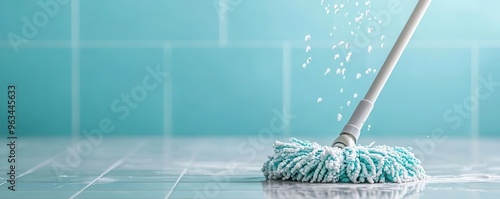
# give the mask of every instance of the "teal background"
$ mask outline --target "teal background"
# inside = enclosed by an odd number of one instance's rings
[[[12,83],[17,86],[17,129],[19,135],[74,135],[72,124],[72,92],[77,92],[79,97],[79,131],[97,128],[102,118],[110,118],[116,127],[114,135],[160,135],[164,134],[184,136],[237,135],[255,135],[263,128],[268,127],[276,109],[281,111],[283,106],[283,63],[290,62],[290,112],[294,115],[287,135],[325,135],[338,133],[376,76],[363,74],[368,67],[379,69],[416,3],[416,0],[399,0],[403,11],[391,15],[391,20],[374,42],[382,35],[387,36],[385,48],[379,48],[377,43],[373,52],[362,51],[354,54],[348,65],[345,81],[334,73],[339,63],[334,61],[331,46],[347,36],[347,31],[329,38],[333,25],[344,23],[342,15],[326,14],[319,0],[233,0],[226,13],[227,23],[227,45],[219,45],[219,17],[215,6],[218,0],[81,0],[79,7],[79,91],[72,91],[72,33],[72,13],[70,4],[60,4],[60,9],[37,34],[16,52],[12,48],[7,37],[10,32],[20,34],[23,24],[22,17],[30,18],[42,10],[37,3],[52,0],[1,0],[0,5],[0,110],[0,129],[6,130],[7,85]],[[460,118],[463,123],[452,129],[454,123],[442,117],[445,112],[469,97],[476,78],[491,76],[494,82],[500,82],[500,27],[498,23],[500,2],[492,0],[463,1],[435,0],[431,5],[383,91],[367,123],[373,127],[363,132],[378,136],[428,136],[436,128],[441,128],[448,136],[497,136],[500,125],[500,87],[496,87],[487,99],[480,100],[476,128],[470,115]],[[169,73],[168,83],[148,92],[144,100],[123,120],[110,108],[113,101],[141,84],[147,74],[146,67],[159,65]],[[372,13],[387,10],[388,1],[372,1]],[[310,55],[313,60],[306,69],[300,67]],[[311,42],[303,42],[306,34],[313,36]],[[288,44],[290,48],[289,57],[283,56]],[[337,113],[343,114],[343,121],[337,122]],[[332,72],[324,77],[326,67],[331,67]],[[364,75],[359,81],[354,78],[358,72]],[[305,47],[310,43],[312,52],[306,53]],[[165,117],[165,110],[171,110],[171,117]],[[359,94],[358,99],[352,99],[353,92]],[[324,102],[316,103],[317,97],[322,97]],[[347,99],[352,101],[351,107],[346,106]],[[344,87],[343,95],[338,91]],[[475,52],[478,59],[472,59]]]

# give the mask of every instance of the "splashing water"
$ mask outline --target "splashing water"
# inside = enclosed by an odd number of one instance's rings
[[[328,75],[326,74],[330,73],[330,68],[327,68],[324,74],[324,75]]]
[[[310,41],[311,39],[311,35],[307,34],[309,35],[306,35],[304,40],[306,41]]]
[[[349,62],[351,58],[352,54],[352,52],[349,52],[345,59],[347,63],[348,62]]]
[[[342,119],[342,114],[338,113],[337,117],[337,121],[341,121]]]
[[[368,74],[372,72],[372,68],[368,68],[365,72],[365,74]]]
[[[321,97],[317,99],[317,103],[321,103],[323,100]]]

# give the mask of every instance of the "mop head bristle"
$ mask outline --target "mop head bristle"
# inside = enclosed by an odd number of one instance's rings
[[[426,179],[425,171],[418,160],[411,151],[410,147],[371,146],[355,146],[342,149],[336,147],[322,146],[314,142],[304,141],[293,138],[290,138],[290,142],[282,142],[276,141],[274,145],[274,154],[269,156],[267,161],[263,165],[262,172],[267,179],[274,180],[291,180],[305,182],[344,183],[382,183],[386,182],[397,183],[409,182]]]

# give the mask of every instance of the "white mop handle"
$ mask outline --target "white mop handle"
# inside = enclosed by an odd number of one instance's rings
[[[358,105],[350,119],[343,129],[341,133],[349,133],[357,140],[360,134],[360,131],[373,108],[374,104],[387,81],[395,66],[401,56],[427,9],[431,2],[431,0],[419,0],[419,1],[406,24],[393,47],[375,79],[365,97]]]

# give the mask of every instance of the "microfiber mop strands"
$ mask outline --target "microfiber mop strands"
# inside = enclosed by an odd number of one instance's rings
[[[290,180],[306,182],[343,183],[381,183],[385,182],[400,183],[421,180],[426,178],[425,171],[421,165],[419,160],[411,152],[411,148],[383,146],[359,146],[347,147],[343,149],[335,147],[325,146],[321,146],[317,143],[290,138],[290,142],[282,142],[276,141],[274,145],[274,155],[270,155],[268,160],[263,165],[262,172],[267,179],[275,180],[279,179],[284,180]]]

